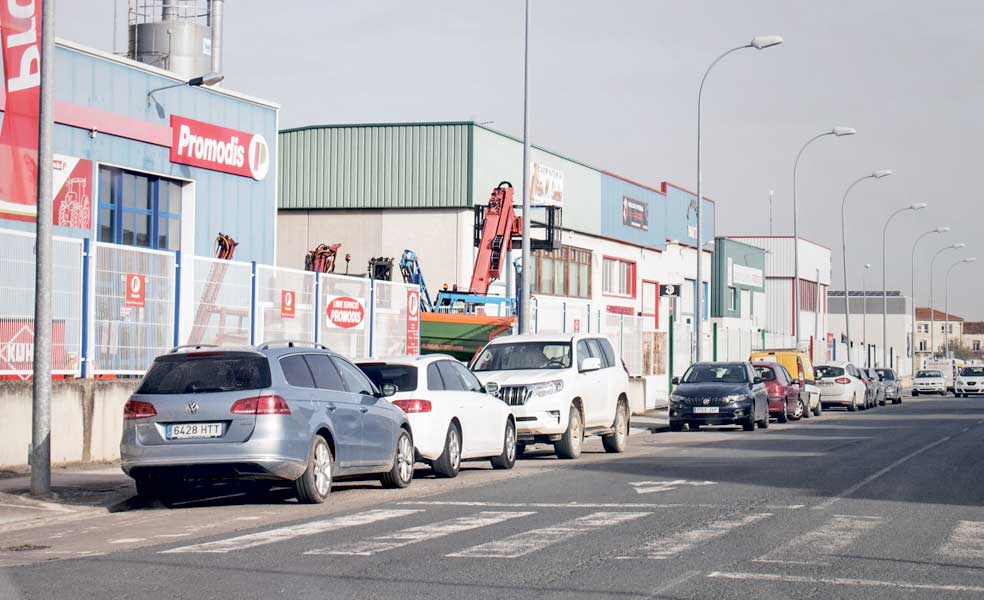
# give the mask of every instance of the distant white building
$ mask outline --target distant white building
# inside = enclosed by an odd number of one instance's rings
[[[897,291],[888,291],[886,299],[879,290],[866,292],[864,296],[858,291],[852,291],[850,302],[851,324],[851,357],[857,364],[872,367],[893,367],[900,376],[911,375],[912,353],[911,339],[912,313],[910,298]],[[831,359],[846,360],[846,337],[844,295],[842,290],[828,291],[828,330],[831,335]],[[888,355],[886,363],[884,354],[885,342],[883,336],[883,308],[886,309],[887,345]]]

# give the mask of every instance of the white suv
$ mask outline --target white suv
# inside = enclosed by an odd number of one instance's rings
[[[584,435],[601,435],[607,452],[624,452],[629,429],[628,375],[607,338],[597,335],[537,334],[499,337],[480,350],[470,367],[489,391],[510,406],[518,426],[518,454],[530,443],[552,443],[558,457],[572,459],[580,455]]]

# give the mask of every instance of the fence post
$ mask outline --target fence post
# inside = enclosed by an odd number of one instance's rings
[[[587,306],[587,332],[590,333],[591,331],[591,307],[590,302]]]
[[[319,308],[320,300],[320,273],[316,272],[313,272],[315,282],[314,289],[314,300],[313,304],[314,308],[314,340],[316,344],[320,342],[320,328],[319,324],[320,320],[320,306]]]
[[[674,368],[674,348],[675,344],[674,335],[674,320],[671,315],[669,319],[668,331],[669,338],[668,367],[668,391],[672,392],[673,387],[672,383]]]
[[[539,316],[538,303],[538,299],[534,298],[533,301],[533,314],[534,312],[533,319],[533,333],[538,333],[538,322]],[[525,319],[527,319],[530,317],[526,316]]]
[[[256,261],[251,261],[251,281],[250,314],[250,345],[255,345],[256,343],[255,336],[256,322],[257,276],[256,278],[257,270],[256,272],[257,266]]]
[[[374,357],[374,320],[376,307],[375,302],[375,279],[370,276],[370,295],[369,302],[370,300],[369,323],[369,335],[368,354],[370,358]]]
[[[712,358],[715,362],[718,360],[718,323],[713,323],[712,328]]]
[[[180,308],[181,282],[183,270],[182,267],[182,255],[180,250],[175,250],[175,284],[174,288],[175,296],[174,307],[173,340],[173,346],[177,347],[180,343]]]
[[[624,315],[620,315],[619,338],[620,348],[619,346],[620,357],[624,357]]]
[[[566,302],[562,302],[562,333],[566,333],[566,321],[567,309]]]
[[[89,300],[88,296],[89,290],[90,246],[90,238],[83,238],[82,267],[82,294],[81,321],[80,378],[87,378],[89,354],[88,349],[88,333],[89,321],[88,317],[89,309]]]

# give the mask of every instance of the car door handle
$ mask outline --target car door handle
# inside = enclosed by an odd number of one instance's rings
[[[361,407],[360,410],[361,413],[366,413],[370,410],[366,407]]]

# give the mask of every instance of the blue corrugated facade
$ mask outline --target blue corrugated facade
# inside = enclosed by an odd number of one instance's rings
[[[697,246],[696,233],[697,220],[694,201],[696,197],[694,193],[665,182],[663,187],[666,195],[667,240],[693,246]],[[715,220],[715,207],[713,202],[705,198],[703,202],[703,229],[701,233],[702,244],[706,249],[708,244],[714,240]]]
[[[664,249],[667,235],[666,197],[659,192],[608,174],[603,174],[601,182],[601,232],[603,236],[651,248]]]
[[[216,234],[222,231],[239,241],[236,259],[273,264],[275,257],[277,174],[277,105],[217,90],[184,86],[159,92],[156,97],[165,111],[164,119],[159,117],[154,105],[148,105],[147,94],[150,90],[181,81],[158,70],[72,45],[60,43],[56,48],[55,69],[56,124],[54,153],[92,160],[92,227],[88,230],[56,226],[55,235],[99,239],[98,187],[100,164],[176,180],[186,185],[193,184],[193,214],[181,213],[182,222],[193,216],[192,227],[183,226],[184,231],[194,231],[194,243],[182,243],[182,250],[191,250],[197,255],[211,255]],[[168,127],[172,114],[222,127],[262,135],[267,142],[271,158],[269,171],[262,180],[171,162],[168,146],[161,143],[161,132]],[[0,219],[0,227],[33,231],[35,224]],[[103,131],[100,123],[110,123],[114,132]]]

